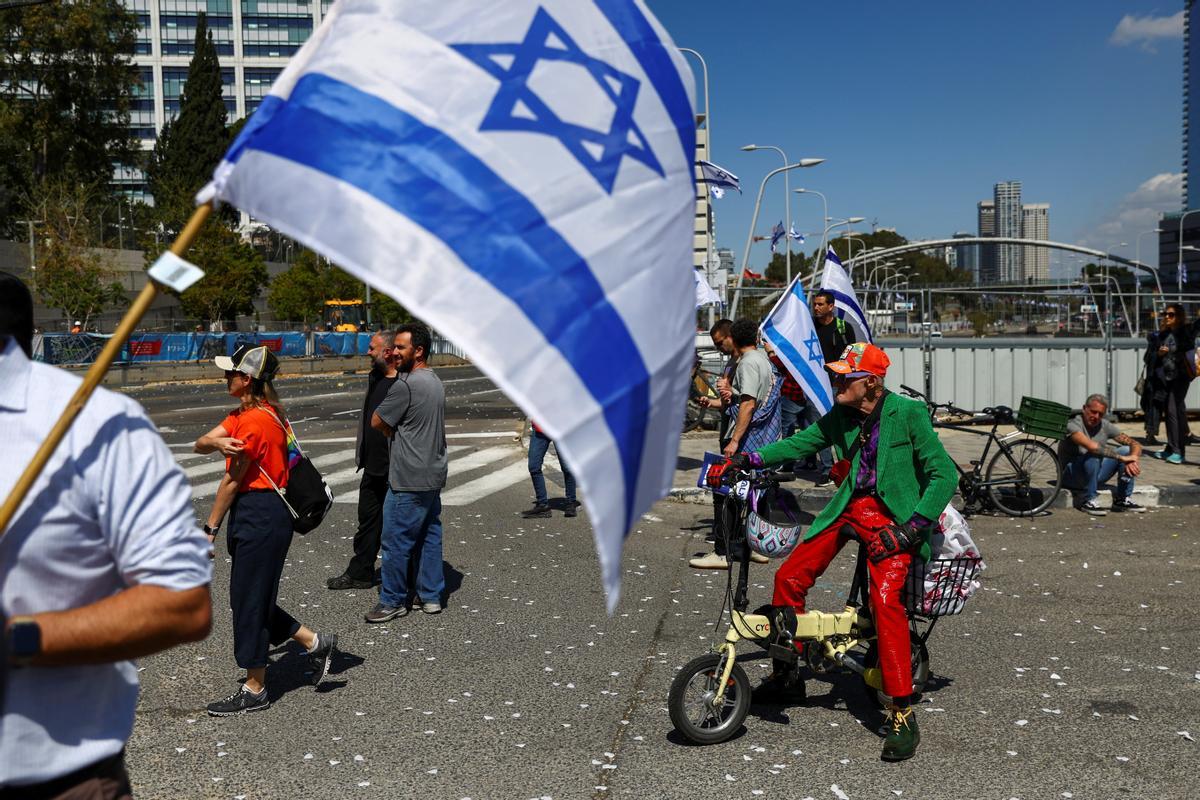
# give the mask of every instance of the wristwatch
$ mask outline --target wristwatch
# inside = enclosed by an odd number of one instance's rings
[[[219,532],[219,527],[211,527],[206,522],[203,526],[203,530],[206,535],[213,536],[215,537]]]
[[[11,618],[6,632],[8,661],[11,666],[18,667],[28,666],[41,652],[42,646],[40,625],[31,617],[24,616]]]

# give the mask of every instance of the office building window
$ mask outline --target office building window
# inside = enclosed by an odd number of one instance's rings
[[[243,15],[242,24],[243,56],[248,57],[279,56],[289,56],[297,52],[312,33],[312,16],[279,16]]]
[[[180,102],[189,69],[185,67],[168,67],[164,66],[162,70],[163,78],[164,112],[167,120],[173,119],[179,114]],[[222,85],[222,95],[228,116],[231,120],[236,113],[236,85],[234,68],[221,69]]]
[[[231,0],[159,0],[161,45],[163,55],[193,55],[198,11],[205,11],[207,27],[211,33],[217,54],[232,56],[234,52],[234,36]]]
[[[245,108],[247,116],[252,115],[261,103],[262,99],[268,92],[271,86],[281,72],[281,69],[267,69],[246,67],[244,71],[244,82]]]

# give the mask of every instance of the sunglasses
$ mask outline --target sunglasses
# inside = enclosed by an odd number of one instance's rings
[[[832,383],[838,385],[848,385],[860,380],[870,376],[862,375],[853,376],[835,373],[832,377]]]
[[[237,376],[243,376],[246,374],[235,370],[227,370],[223,372],[226,379]]]
[[[1169,318],[1173,318],[1177,316],[1175,312],[1165,312],[1164,316]]]

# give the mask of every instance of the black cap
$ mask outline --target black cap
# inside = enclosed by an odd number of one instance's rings
[[[16,276],[0,270],[0,335],[11,335],[24,351],[27,357],[32,357],[33,323],[33,306],[31,294],[25,284]]]

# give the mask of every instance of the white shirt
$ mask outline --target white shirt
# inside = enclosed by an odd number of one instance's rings
[[[127,397],[97,388],[47,464],[0,541],[0,606],[7,617],[82,607],[142,583],[181,591],[209,584],[211,576],[207,539],[196,526],[188,481],[141,406]],[[0,730],[0,786],[14,786],[51,780],[118,753],[131,733],[138,694],[137,670],[132,661],[100,665],[9,669]],[[3,442],[0,464],[0,498],[7,496],[82,380],[58,368],[31,362],[13,339],[0,335],[0,430]]]

